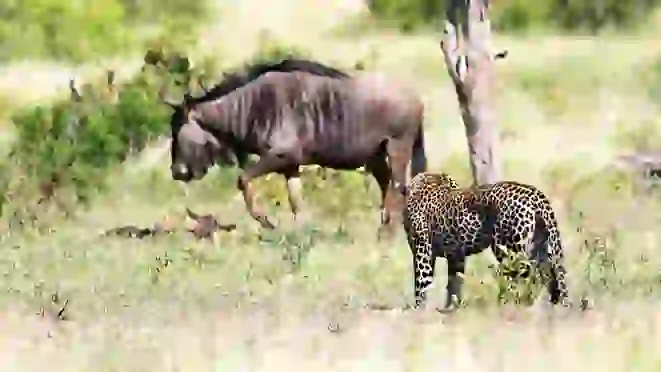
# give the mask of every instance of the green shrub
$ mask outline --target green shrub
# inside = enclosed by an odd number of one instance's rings
[[[190,71],[181,71],[181,66],[164,66],[169,69],[145,65],[141,73],[128,83],[118,86],[113,83],[102,85],[86,85],[78,94],[82,97],[57,101],[49,107],[39,106],[25,108],[16,112],[12,118],[16,128],[16,137],[5,166],[12,169],[2,175],[8,179],[2,181],[4,195],[10,194],[14,200],[26,205],[34,205],[49,201],[61,191],[68,190],[74,194],[73,203],[86,202],[92,193],[105,188],[108,173],[113,167],[122,163],[128,156],[141,150],[154,138],[168,132],[170,109],[158,99],[158,90],[162,84],[173,78],[182,81],[181,75],[190,76]]]
[[[609,0],[596,2],[591,0],[538,0],[533,7],[531,2],[523,0],[502,0],[492,5],[492,25],[497,30],[505,31],[524,30],[543,27],[556,27],[567,30],[575,30],[584,29],[594,32],[608,26],[629,27],[644,19],[650,11],[661,4],[660,0],[637,0],[627,1]],[[385,22],[395,24],[405,32],[422,26],[437,25],[445,18],[444,9],[446,1],[434,0],[369,0],[368,5],[373,15]]]
[[[389,23],[395,23],[403,31],[409,31],[421,25],[429,24],[444,18],[445,1],[433,0],[416,0],[412,1],[398,0],[368,0],[368,6],[371,12],[380,19]]]
[[[560,0],[554,0],[549,8],[551,13],[547,14],[561,27],[565,29],[573,29],[586,28],[592,31],[595,31],[611,25],[621,27],[630,27],[634,25],[639,21],[644,20],[651,10],[659,6],[661,2],[657,0],[632,0],[628,1],[612,0],[599,1],[585,0],[576,1]]]
[[[150,136],[164,131],[167,124],[167,108],[159,104],[152,89],[140,80],[130,83],[119,92],[117,102],[82,102],[82,105],[89,105],[88,110],[81,110],[74,103],[67,101],[56,102],[50,109],[38,106],[19,111],[13,118],[17,131],[17,138],[10,157],[27,172],[26,176],[31,180],[41,184],[51,183],[58,187],[73,182],[78,184],[81,193],[90,186],[101,187],[101,176],[107,167],[122,161],[130,152],[140,150]]]
[[[258,51],[249,59],[248,63],[254,64],[268,62],[276,62],[289,57],[302,58],[311,58],[310,52],[299,46],[285,43],[269,34],[268,32],[263,32],[259,35],[258,44]]]
[[[46,0],[9,0],[0,2],[0,60],[5,60],[29,57],[38,58],[50,58],[79,61],[92,57],[116,55],[120,52],[131,50],[140,41],[151,36],[151,29],[167,29],[169,35],[190,34],[206,17],[209,1],[203,0],[190,2],[181,0],[158,1],[154,0],[137,1],[133,0],[98,0],[68,1]]]

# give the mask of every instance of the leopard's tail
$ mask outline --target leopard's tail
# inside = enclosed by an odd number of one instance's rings
[[[551,297],[551,301],[555,304],[561,302],[568,303],[568,291],[566,281],[566,272],[564,254],[561,238],[556,217],[548,200],[544,195],[541,195],[542,205],[536,208],[535,217],[535,227],[533,239],[534,248],[538,255],[541,254],[546,255],[550,260],[550,277],[549,290]],[[541,211],[547,211],[546,213]]]

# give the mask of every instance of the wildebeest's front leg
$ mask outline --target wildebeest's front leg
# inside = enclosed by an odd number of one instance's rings
[[[380,207],[381,211],[381,224],[384,225],[390,222],[390,211],[387,209],[386,198],[391,177],[390,170],[384,154],[380,154],[374,157],[366,164],[365,171],[371,173],[378,185],[381,192],[381,203]]]
[[[250,215],[256,220],[265,228],[271,229],[276,228],[274,224],[270,222],[264,211],[255,203],[254,198],[253,189],[250,183],[251,180],[269,173],[281,171],[291,165],[291,161],[284,156],[268,154],[261,157],[256,163],[249,165],[243,173],[238,178],[237,186],[242,192],[247,209]]]
[[[288,170],[283,173],[287,183],[288,201],[289,201],[291,210],[293,215],[293,219],[296,220],[297,214],[301,210],[301,206],[303,202],[302,197],[302,191],[301,176],[299,167],[295,166]]]

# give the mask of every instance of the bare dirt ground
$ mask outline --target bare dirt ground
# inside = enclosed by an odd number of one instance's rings
[[[275,371],[292,369],[358,371],[659,371],[661,342],[659,300],[659,204],[634,195],[634,188],[623,178],[596,175],[590,188],[569,192],[578,177],[600,170],[625,148],[620,144],[621,131],[658,122],[659,111],[634,74],[660,55],[659,32],[634,37],[573,38],[537,36],[529,39],[497,37],[493,44],[511,51],[498,67],[496,106],[503,131],[502,147],[507,178],[536,184],[549,193],[559,216],[569,262],[571,291],[574,300],[589,291],[595,310],[566,314],[548,309],[543,295],[530,308],[495,305],[497,288],[485,254],[470,260],[466,281],[467,308],[454,316],[443,316],[432,311],[417,313],[397,310],[412,299],[410,253],[402,236],[391,244],[376,244],[373,234],[377,220],[375,191],[363,192],[361,179],[341,189],[330,181],[318,192],[305,194],[313,211],[302,225],[291,227],[286,201],[277,207],[262,194],[259,199],[282,224],[282,231],[260,234],[239,200],[234,199],[233,180],[213,171],[205,181],[185,188],[167,178],[168,144],[156,144],[126,169],[109,195],[104,196],[76,222],[61,222],[54,234],[15,236],[0,243],[5,251],[0,261],[8,305],[0,315],[0,368],[4,371],[127,371]],[[265,27],[282,40],[308,48],[317,59],[346,67],[376,52],[379,57],[371,67],[414,84],[427,104],[427,149],[431,169],[443,169],[468,181],[464,136],[454,96],[437,49],[438,35],[402,36],[394,32],[344,38],[332,38],[329,29],[363,6],[359,3],[287,0],[270,3],[244,0],[219,5],[219,22],[205,30],[194,53],[207,54],[217,50],[222,63],[230,66],[255,51],[258,33]],[[216,214],[222,222],[237,222],[238,231],[221,234],[218,244],[193,241],[180,236],[142,241],[95,238],[101,229],[128,223],[148,225],[166,214],[179,223],[185,207]],[[439,305],[444,295],[445,263],[439,260],[431,305]],[[70,301],[65,322],[47,315],[60,308],[49,299],[53,291]],[[53,84],[68,81],[69,69],[53,73]],[[367,310],[364,305],[386,305],[394,310]],[[578,208],[586,215],[583,224],[574,220]],[[45,316],[34,314],[46,307]]]

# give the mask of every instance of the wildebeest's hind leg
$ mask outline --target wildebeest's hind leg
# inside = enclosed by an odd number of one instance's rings
[[[252,218],[260,223],[262,227],[270,229],[276,228],[274,224],[270,222],[264,211],[256,205],[252,186],[250,183],[251,180],[270,173],[277,172],[281,173],[286,169],[294,166],[293,162],[285,155],[267,154],[259,158],[256,163],[249,165],[243,173],[238,178],[237,186],[242,192],[247,209]]]
[[[386,198],[390,181],[390,170],[385,157],[385,154],[381,153],[374,157],[366,164],[365,169],[368,172],[375,178],[381,192],[381,202],[380,206],[381,214],[381,225],[389,223],[390,217],[390,212],[386,207]]]
[[[388,222],[381,227],[386,227],[389,231],[393,231],[395,224],[401,222],[403,202],[403,195],[397,190],[397,185],[402,185],[406,183],[406,173],[411,156],[412,150],[411,144],[414,140],[402,138],[403,139],[390,139],[387,144],[387,156],[390,172],[390,180],[386,195],[385,202],[389,215]]]
[[[463,279],[465,271],[465,265],[466,257],[464,247],[460,246],[448,253],[446,257],[447,261],[447,274],[448,272],[446,302],[444,311],[455,311],[462,300],[462,293]]]

